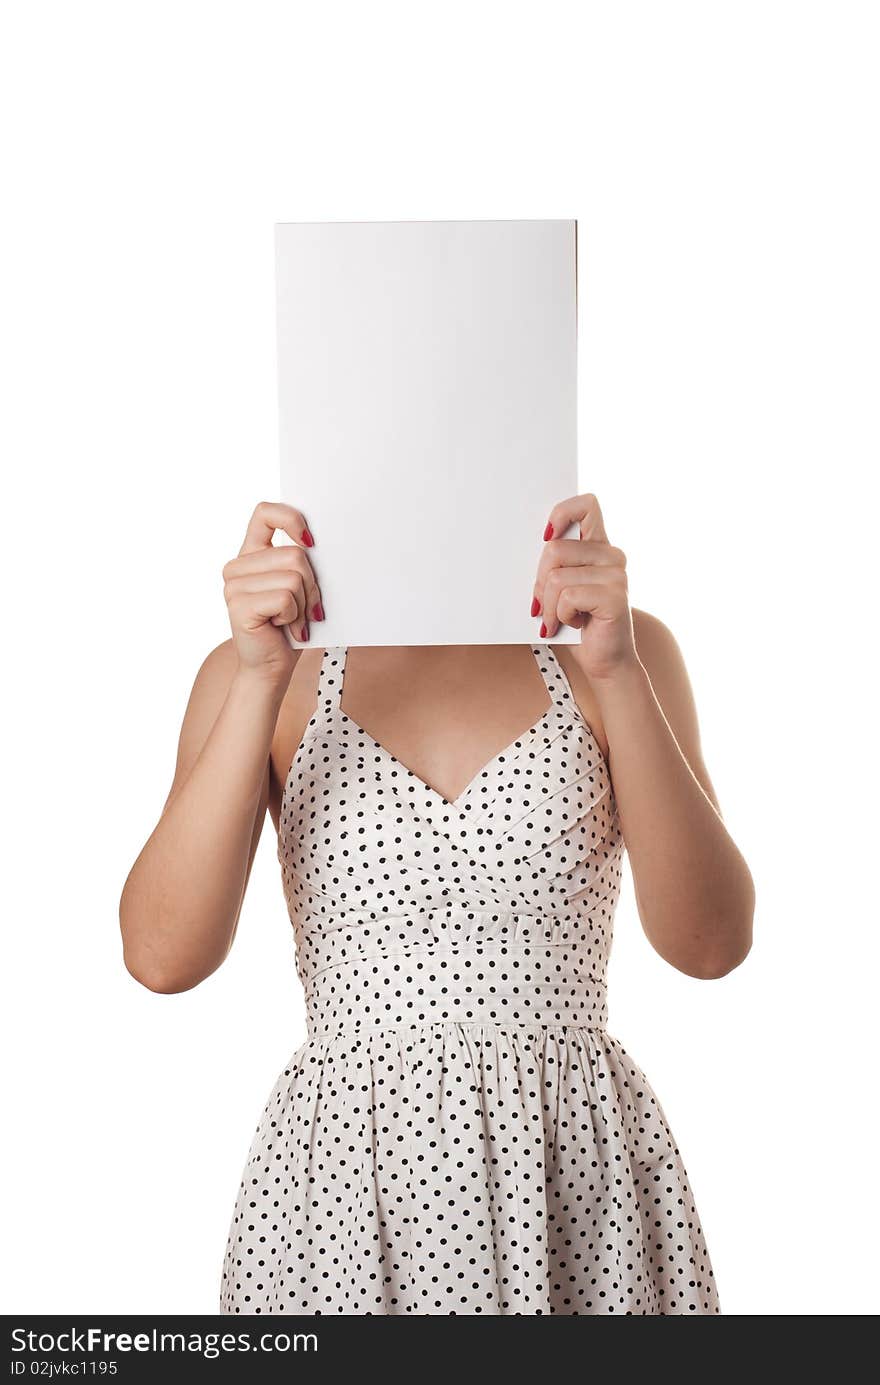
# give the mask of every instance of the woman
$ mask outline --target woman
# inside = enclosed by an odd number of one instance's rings
[[[324,614],[308,551],[315,543],[303,515],[281,503],[257,506],[240,553],[223,571],[233,638],[210,653],[198,673],[183,723],[176,774],[160,820],[132,870],[120,901],[125,962],[132,975],[155,992],[185,991],[212,974],[230,950],[267,804],[278,832],[278,853],[307,1003],[310,1035],[278,1077],[256,1129],[234,1211],[222,1275],[220,1313],[375,1314],[714,1314],[721,1308],[686,1174],[661,1108],[641,1072],[606,1030],[605,969],[626,844],[644,931],[659,954],[691,977],[723,977],[749,951],[755,891],[748,867],[724,826],[703,760],[688,679],[676,643],[664,624],[628,605],[624,554],[608,542],[598,501],[589,495],[561,502],[549,516],[530,602],[541,632],[533,646],[293,649],[282,627],[291,624],[304,644]],[[562,623],[582,631],[578,645],[550,645]],[[273,546],[276,529],[295,541]]]

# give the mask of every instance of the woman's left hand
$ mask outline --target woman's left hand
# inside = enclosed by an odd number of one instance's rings
[[[541,618],[540,638],[552,639],[562,624],[582,631],[580,646],[574,646],[581,667],[590,679],[605,683],[638,664],[628,593],[625,553],[609,543],[599,503],[594,495],[588,494],[561,501],[551,512],[544,536],[545,544],[539,563],[533,594],[532,614]],[[579,526],[580,538],[556,538],[576,522]]]

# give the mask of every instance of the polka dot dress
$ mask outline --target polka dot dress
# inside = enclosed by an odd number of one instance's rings
[[[538,722],[487,764],[455,802],[431,790],[340,708],[346,649],[324,652],[316,708],[291,767],[283,798],[278,851],[307,1005],[309,1037],[288,1062],[269,1095],[251,1144],[229,1232],[219,1301],[222,1314],[491,1315],[706,1315],[720,1312],[713,1274],[684,1166],[658,1100],[640,1070],[606,1029],[606,966],[620,885],[623,844],[608,767],[550,645],[531,645],[552,702]]]

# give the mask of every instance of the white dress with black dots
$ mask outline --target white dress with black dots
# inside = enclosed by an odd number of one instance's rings
[[[255,1132],[235,1205],[223,1268],[219,1312],[382,1315],[719,1314],[712,1269],[684,1166],[662,1109],[641,1071],[606,1029],[606,966],[620,885],[623,844],[608,766],[550,645],[531,645],[553,701],[532,729],[492,759],[454,803],[428,787],[340,708],[346,648],[329,648],[323,654],[317,708],[291,766],[282,804],[278,851],[307,1007],[309,1036],[276,1080]]]

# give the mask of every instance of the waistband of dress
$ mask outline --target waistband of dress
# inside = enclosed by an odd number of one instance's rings
[[[573,946],[530,944],[467,945],[418,948],[384,954],[352,957],[317,971],[305,984],[309,1038],[322,1039],[383,1029],[454,1025],[518,1027],[605,1029],[607,1025],[607,990],[603,976],[595,974],[596,960],[589,949]]]

